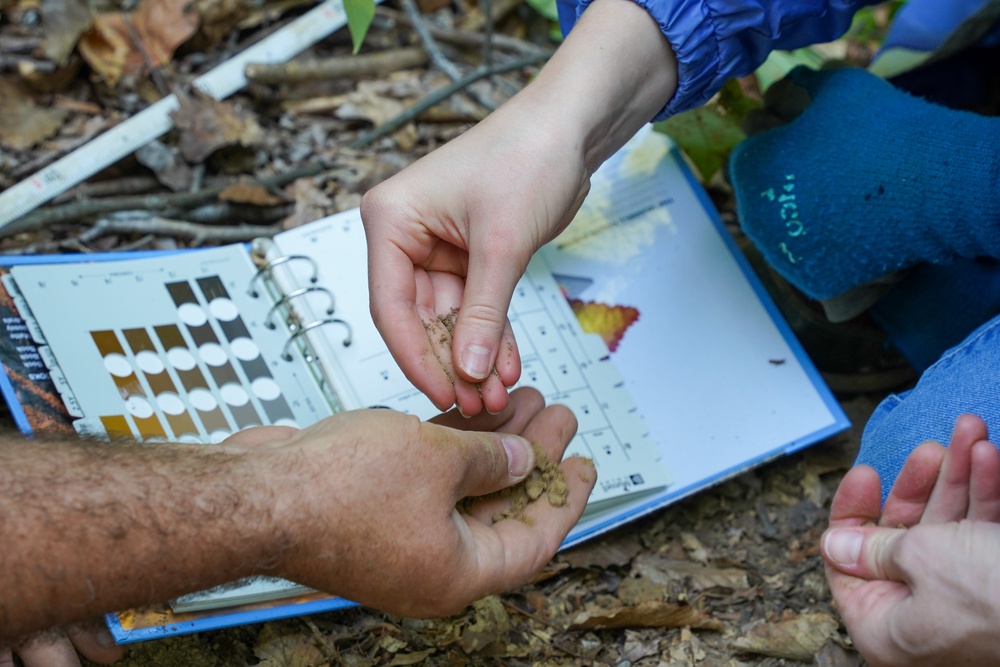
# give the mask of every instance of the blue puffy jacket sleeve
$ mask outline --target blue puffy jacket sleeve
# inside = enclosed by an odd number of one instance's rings
[[[748,74],[761,64],[773,49],[790,49],[833,40],[847,31],[856,10],[865,5],[875,4],[878,0],[633,0],[652,16],[673,48],[678,62],[678,87],[674,96],[653,120],[658,120],[705,103],[730,78]],[[561,29],[566,35],[591,0],[557,0]]]

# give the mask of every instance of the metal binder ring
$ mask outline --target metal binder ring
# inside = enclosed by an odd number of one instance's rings
[[[345,321],[338,318],[324,318],[326,319],[312,321],[304,325],[299,329],[290,335],[283,348],[281,357],[288,362],[293,359],[289,349],[296,339],[304,334],[309,330],[330,324],[342,324],[347,330],[347,335],[343,341],[345,347],[351,345],[352,339],[352,327]],[[307,361],[313,360],[307,357]]]
[[[335,308],[334,295],[324,287],[316,286],[308,286],[293,290],[283,295],[269,310],[264,320],[265,326],[270,329],[277,328],[272,319],[275,313],[282,305],[287,305],[293,299],[304,294],[312,292],[325,292],[329,297],[330,303],[326,311],[326,315],[333,315]]]
[[[253,278],[249,281],[248,288],[248,292],[250,296],[256,298],[259,294],[254,287],[255,283],[263,276],[267,275],[269,277],[274,268],[281,264],[292,261],[306,261],[312,266],[312,275],[309,280],[312,284],[318,281],[318,267],[313,259],[304,255],[284,255],[271,260],[257,271]]]

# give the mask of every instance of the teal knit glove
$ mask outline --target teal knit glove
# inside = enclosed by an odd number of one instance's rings
[[[940,107],[908,95],[864,70],[849,68],[816,72],[799,66],[781,84],[787,109],[776,109],[778,116],[801,114],[787,123],[746,140],[735,149],[729,164],[742,227],[775,269],[809,296],[823,300],[921,261],[944,263],[959,257],[1000,256],[1000,119]]]

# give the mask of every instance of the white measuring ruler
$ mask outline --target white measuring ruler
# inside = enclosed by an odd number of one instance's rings
[[[170,113],[179,107],[176,96],[171,95],[155,103],[26,179],[0,193],[0,229],[58,195],[166,133],[173,127]],[[252,63],[270,64],[284,62],[345,25],[347,20],[342,0],[327,0],[287,25],[196,79],[192,84],[215,99],[224,99],[246,85],[245,67]]]

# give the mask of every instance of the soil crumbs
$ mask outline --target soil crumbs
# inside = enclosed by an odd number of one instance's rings
[[[493,524],[507,519],[514,519],[531,526],[533,521],[526,513],[527,507],[544,496],[552,507],[562,507],[566,505],[568,494],[568,489],[563,471],[557,463],[551,461],[538,443],[532,443],[536,459],[535,467],[529,475],[519,483],[486,496],[467,498],[459,503],[459,510],[464,513],[469,513],[474,505],[481,502],[488,502],[498,499],[509,504],[507,508],[494,514],[492,518]]]

